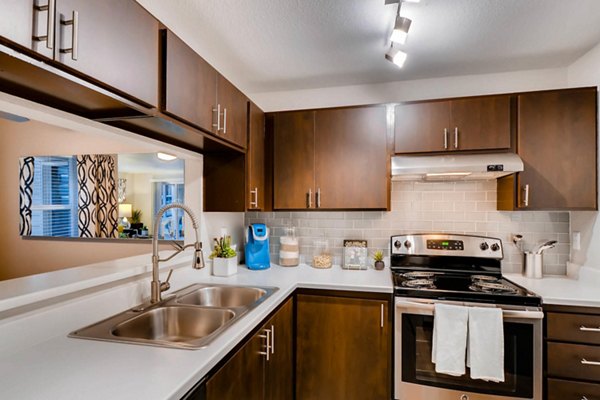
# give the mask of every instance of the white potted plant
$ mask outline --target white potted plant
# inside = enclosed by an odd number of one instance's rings
[[[231,236],[224,236],[219,238],[214,238],[214,247],[212,252],[209,257],[213,263],[213,268],[212,273],[216,276],[229,276],[235,274],[237,271],[237,253],[231,246]]]

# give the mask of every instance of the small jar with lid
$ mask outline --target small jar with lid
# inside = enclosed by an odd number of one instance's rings
[[[294,227],[285,227],[283,230],[283,236],[280,237],[280,250],[279,265],[288,267],[299,266],[299,241],[296,236]]]
[[[323,238],[314,240],[313,244],[313,248],[312,267],[322,269],[331,268],[333,263],[333,256],[330,249],[329,245],[328,240]]]

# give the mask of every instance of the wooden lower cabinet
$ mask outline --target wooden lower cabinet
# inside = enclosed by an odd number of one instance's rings
[[[600,399],[600,339],[600,308],[558,306],[546,305],[546,352],[547,367],[546,396],[546,400],[581,399]]]
[[[296,400],[353,400],[389,400],[391,396],[391,361],[392,357],[391,340],[391,319],[389,315],[390,304],[389,299],[367,298],[305,294],[299,294],[297,298],[296,381]]]
[[[212,376],[206,381],[206,400],[238,400],[289,399],[293,398],[293,303],[291,298],[280,308],[278,312],[261,327],[257,333],[253,336]]]

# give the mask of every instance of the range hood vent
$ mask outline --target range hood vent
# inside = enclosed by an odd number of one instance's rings
[[[518,172],[523,171],[524,165],[519,156],[513,153],[495,153],[491,154],[461,154],[426,156],[418,155],[405,155],[392,157],[392,181],[450,181],[473,180],[486,180],[495,179]]]

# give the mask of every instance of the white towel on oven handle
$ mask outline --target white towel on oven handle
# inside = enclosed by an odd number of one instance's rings
[[[468,307],[436,303],[434,313],[434,322],[432,348],[432,361],[435,365],[435,372],[442,373],[454,376],[461,376],[465,374],[465,357],[467,341],[468,311]]]
[[[467,364],[470,368],[470,377],[473,379],[481,379],[486,381],[499,382],[504,382],[504,337],[503,316],[502,309],[491,307],[470,307],[468,314],[468,331]]]

